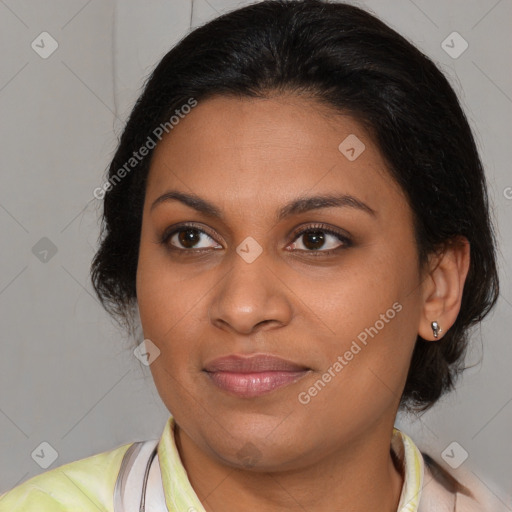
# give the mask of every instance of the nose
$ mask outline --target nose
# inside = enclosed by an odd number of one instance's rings
[[[272,267],[267,258],[262,254],[253,263],[248,263],[235,253],[227,273],[218,286],[214,288],[215,292],[212,296],[209,311],[210,320],[213,325],[224,330],[229,329],[241,334],[250,334],[263,329],[268,329],[286,325],[292,317],[293,312],[290,289]]]

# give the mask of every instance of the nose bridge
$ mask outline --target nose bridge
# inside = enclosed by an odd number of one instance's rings
[[[284,286],[280,286],[275,274],[271,269],[271,260],[263,251],[254,259],[254,252],[255,248],[251,241],[240,243],[237,249],[231,256],[228,263],[230,267],[212,297],[209,313],[210,319],[214,324],[229,324],[233,329],[243,332],[249,332],[259,323],[275,321],[284,323],[289,319],[290,309]],[[248,259],[247,255],[252,255]]]
[[[229,264],[230,268],[224,280],[220,290],[222,300],[229,301],[236,301],[239,306],[247,311],[267,299],[272,292],[269,288],[273,288],[272,284],[269,280],[269,275],[272,275],[269,269],[269,261],[268,255],[262,253],[253,260],[249,259],[245,259],[244,252],[240,256],[240,251],[247,250],[243,243],[240,245],[230,259]],[[246,255],[251,253],[250,247]]]

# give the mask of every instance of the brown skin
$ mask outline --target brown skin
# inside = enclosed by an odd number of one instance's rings
[[[443,329],[439,343],[458,315],[469,262],[469,243],[451,247],[422,274],[413,235],[412,213],[404,195],[387,172],[384,159],[362,126],[351,117],[337,115],[304,96],[282,95],[260,100],[217,97],[201,102],[156,146],[146,189],[137,277],[137,296],[143,332],[162,352],[150,367],[160,396],[177,422],[177,444],[191,483],[207,511],[257,510],[264,512],[298,511],[396,511],[403,482],[390,457],[390,439],[417,334],[434,341],[430,322],[436,319]],[[257,398],[239,398],[216,388],[203,371],[206,361],[231,354],[272,354],[312,369],[301,380]],[[360,332],[374,324],[397,301],[403,307],[306,406],[298,401],[299,393],[307,390],[347,351]],[[376,217],[350,207],[330,207],[299,213],[276,223],[276,210],[298,197],[337,192],[352,194],[376,211]],[[149,210],[155,199],[170,189],[193,193],[219,207],[224,220],[209,217],[174,199]],[[307,229],[319,222],[350,237],[353,243],[348,246],[325,231],[325,244],[316,249],[306,235],[292,236],[297,227]],[[157,241],[167,227],[191,221],[204,231],[193,245],[176,233],[165,245]],[[337,148],[349,134],[355,134],[367,147],[352,163]],[[254,262],[248,264],[235,250],[250,235],[264,250]],[[239,456],[247,451],[249,442],[257,457],[250,468]],[[317,253],[342,247],[331,256]],[[202,255],[191,252],[202,247]]]

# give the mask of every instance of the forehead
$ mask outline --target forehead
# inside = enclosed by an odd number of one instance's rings
[[[227,209],[232,203],[258,205],[284,202],[292,197],[315,193],[340,192],[354,195],[378,210],[389,207],[389,203],[403,200],[403,193],[389,175],[386,162],[362,125],[350,116],[337,113],[315,100],[291,95],[281,95],[263,99],[216,97],[200,102],[164,136],[155,149],[148,178],[147,199],[154,198],[169,188],[195,193],[216,202],[221,202]]]

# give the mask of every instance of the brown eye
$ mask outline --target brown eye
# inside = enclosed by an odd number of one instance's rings
[[[319,253],[324,255],[329,254],[353,245],[350,239],[342,234],[330,229],[315,226],[305,230],[295,233],[295,240],[291,248],[304,252]]]
[[[179,251],[187,251],[201,250],[222,248],[209,234],[193,225],[182,225],[170,231],[167,229],[161,238],[161,243],[170,247],[171,249]]]
[[[302,237],[303,242],[306,248],[314,250],[319,249],[324,245],[326,237],[322,231],[310,231],[303,234]]]
[[[185,230],[180,230],[177,234],[177,238],[179,242],[183,247],[187,248],[191,248],[200,241],[201,236],[199,230],[189,228]]]

